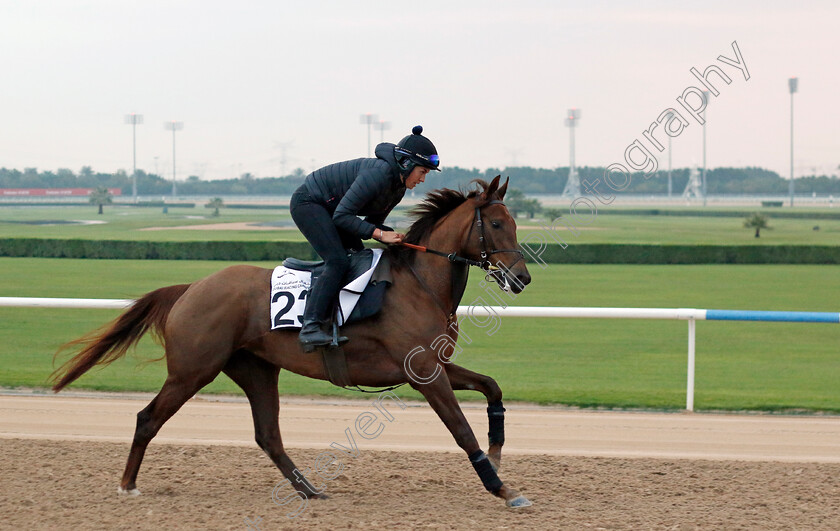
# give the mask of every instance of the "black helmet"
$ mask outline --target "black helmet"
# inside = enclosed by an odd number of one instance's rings
[[[412,129],[412,134],[405,137],[398,143],[394,150],[397,160],[405,170],[410,171],[414,166],[418,165],[439,171],[439,157],[435,147],[432,142],[421,134],[423,130],[422,126],[418,125]]]

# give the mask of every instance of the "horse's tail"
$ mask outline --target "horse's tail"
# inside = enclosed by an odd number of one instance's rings
[[[82,350],[57,369],[50,375],[49,380],[54,383],[52,390],[58,392],[96,365],[106,365],[125,355],[128,349],[133,345],[149,330],[160,339],[166,320],[175,303],[191,284],[181,284],[161,288],[146,294],[132,304],[130,308],[114,321],[102,328],[64,345],[59,350],[56,355],[66,349],[81,346]]]

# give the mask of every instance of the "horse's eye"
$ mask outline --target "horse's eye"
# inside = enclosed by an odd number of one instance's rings
[[[497,221],[491,221],[491,225],[492,227],[497,229],[500,228],[501,224]]]

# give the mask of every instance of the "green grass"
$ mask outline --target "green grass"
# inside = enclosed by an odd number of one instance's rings
[[[177,227],[223,223],[247,223],[286,222],[294,228],[288,209],[273,210],[223,209],[220,217],[213,217],[211,209],[199,208],[170,208],[167,214],[163,214],[161,209],[118,206],[106,206],[102,215],[97,215],[95,207],[68,206],[64,207],[0,207],[0,238],[51,238],[113,240],[148,240],[155,241],[238,240],[255,241],[288,240],[301,241],[304,237],[296,230],[263,230],[259,229],[225,230],[188,230],[182,229],[148,230],[143,229],[163,227]],[[80,220],[102,222],[95,224],[67,224],[43,225],[23,223],[45,220],[58,221]]]
[[[559,230],[555,233],[568,244],[583,243],[591,244],[598,243],[673,244],[690,245],[697,244],[722,245],[840,245],[840,220],[786,219],[769,219],[770,230],[762,230],[760,238],[754,238],[754,230],[743,228],[743,218],[716,217],[615,215],[599,215],[576,235],[568,230]],[[528,232],[550,226],[546,223],[535,222],[525,219],[517,219],[519,238],[524,238]],[[524,226],[535,226],[530,231]],[[819,226],[819,230],[814,230],[814,226]]]
[[[506,318],[492,337],[467,320],[462,320],[462,331],[473,340],[458,357],[459,364],[495,377],[504,390],[506,399],[583,406],[673,409],[684,407],[687,324],[679,321]],[[544,270],[532,265],[533,284],[512,302],[524,306],[681,307],[728,309],[838,311],[840,277],[832,266],[628,266],[592,265],[588,266],[550,266]],[[840,412],[840,357],[838,353],[840,326],[820,324],[698,322],[697,331],[696,409],[822,410]],[[227,265],[219,262],[163,261],[131,261],[0,258],[0,296],[132,298],[164,285],[196,280]],[[52,356],[58,346],[116,317],[118,311],[0,308],[0,385],[42,387],[52,368]],[[165,364],[141,362],[161,355],[161,349],[145,338],[135,355],[84,376],[74,387],[109,390],[157,391],[165,376]],[[356,395],[324,383],[283,372],[279,389],[285,394]],[[463,302],[472,304],[479,297],[490,298],[478,287],[479,276],[474,274]],[[205,392],[234,393],[239,389],[222,375]],[[480,399],[478,394],[463,392],[461,398]],[[401,394],[414,398],[420,396],[410,390]]]
[[[103,215],[97,215],[94,207],[77,207],[0,207],[0,238],[64,238],[172,241],[222,240],[253,241],[291,240],[300,242],[304,237],[296,230],[187,230],[183,229],[141,230],[153,227],[174,227],[223,223],[240,223],[291,222],[288,210],[223,209],[220,217],[211,217],[208,208],[171,208],[167,214],[156,208],[139,208],[120,206],[107,206]],[[599,215],[577,235],[563,229],[556,234],[568,243],[716,244],[721,245],[840,245],[840,220],[786,219],[770,219],[771,230],[763,230],[761,238],[755,238],[752,230],[743,228],[742,218],[621,215]],[[521,218],[517,220],[520,239],[548,224],[545,220]],[[30,225],[19,222],[40,220],[95,220],[107,223],[92,225]],[[407,229],[403,210],[395,213],[397,229]]]

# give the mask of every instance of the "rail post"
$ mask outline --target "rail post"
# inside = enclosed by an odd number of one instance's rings
[[[695,348],[696,326],[696,322],[694,318],[688,318],[688,350],[687,373],[686,400],[686,409],[689,413],[694,411],[694,395],[695,373]]]

